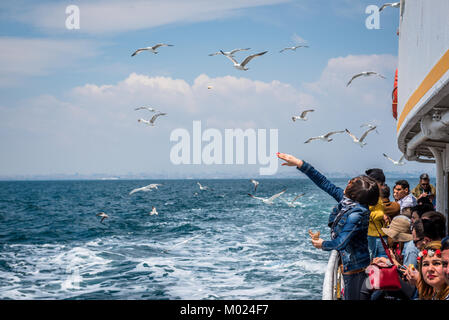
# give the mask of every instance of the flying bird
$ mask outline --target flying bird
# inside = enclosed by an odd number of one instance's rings
[[[297,199],[305,195],[305,193],[302,193],[298,195],[290,202],[289,202],[286,200],[282,198],[281,199],[288,204],[289,207],[296,207],[296,205],[294,203]]]
[[[386,7],[390,7],[399,8],[400,6],[400,2],[395,2],[393,3],[386,3],[382,5],[379,9],[379,13],[380,12]]]
[[[102,217],[102,218],[100,222],[101,223],[103,223],[103,220],[107,218],[109,218],[109,217],[106,213],[102,212],[98,213],[95,215],[98,216]]]
[[[225,52],[221,50],[218,52],[216,52],[208,55],[211,56],[219,55],[221,54],[227,56],[233,56],[234,53],[241,51],[246,51],[252,49],[250,48],[239,49],[241,48],[237,49],[235,49],[231,51],[227,52]]]
[[[404,161],[404,155],[402,155],[398,161],[395,160],[391,158],[387,155],[384,153],[383,152],[383,156],[392,162],[394,165],[401,166],[405,164]]]
[[[268,198],[257,197],[253,195],[248,193],[249,196],[255,199],[261,200],[263,203],[268,204],[273,204],[273,201],[287,191],[286,190],[285,188],[284,190]]]
[[[164,252],[168,253],[168,250],[171,250],[176,247],[182,244],[184,244],[200,236],[200,234],[198,235],[196,235],[190,238],[176,244],[169,248],[165,250],[163,250]]]
[[[288,201],[283,198],[279,198],[282,199],[289,207],[293,208],[296,208],[295,201],[299,198],[305,195],[305,193],[300,193],[302,194],[298,194],[292,201]]]
[[[308,48],[310,46],[304,45],[298,45],[296,46],[283,48],[283,49],[278,52],[282,53],[284,51],[289,50],[296,51],[297,48],[302,47]]]
[[[305,195],[305,193],[302,193],[298,195],[292,200],[292,203],[298,199],[299,198]]]
[[[163,184],[152,184],[142,187],[133,189],[129,194],[129,195],[133,195],[131,194],[141,191],[145,192],[150,191],[153,189],[159,189],[157,188]]]
[[[250,179],[250,182],[254,184],[255,187],[254,192],[255,193],[257,188],[259,184],[259,182],[253,179]]]
[[[363,123],[365,124],[361,124],[360,127],[365,127],[372,128],[376,126],[376,125],[369,123]]]
[[[345,129],[346,133],[353,139],[354,143],[357,143],[362,147],[367,144],[366,143],[362,141],[365,139],[369,132],[370,132],[376,129],[376,126],[374,126],[372,127],[363,133],[363,134],[359,139],[354,135],[347,129]]]
[[[363,124],[359,127],[363,127],[374,128],[377,134],[379,134],[379,133],[376,128],[377,128],[377,125],[375,125],[370,123],[366,123],[364,124]]]
[[[152,207],[152,211],[148,214],[153,215],[158,215],[158,212],[157,212],[155,207],[153,205]]]
[[[244,62],[239,63],[231,56],[227,55],[222,51],[221,51],[223,55],[224,55],[233,62],[235,68],[237,69],[246,71],[250,69],[245,66],[254,58],[262,55],[263,55],[269,51],[266,51],[251,55],[247,57],[242,61]]]
[[[143,51],[149,51],[155,54],[159,53],[157,52],[156,49],[162,46],[174,46],[170,44],[160,43],[153,46],[142,48],[137,49],[131,56],[134,56]]]
[[[154,115],[149,121],[144,119],[138,119],[138,122],[141,122],[147,124],[151,126],[155,126],[154,123],[156,119],[160,116],[167,115],[167,113],[158,113]]]
[[[352,82],[355,79],[361,76],[365,76],[365,77],[369,76],[376,75],[384,79],[387,79],[384,76],[376,72],[370,71],[364,71],[366,72],[362,72],[353,76],[349,82],[347,84],[348,87]]]
[[[200,190],[208,190],[208,187],[207,186],[203,186],[198,182],[197,181],[198,187],[199,185]]]
[[[333,139],[328,137],[332,136],[331,135],[339,133],[344,133],[344,131],[333,131],[323,135],[321,135],[316,137],[312,137],[310,138],[306,141],[303,143],[309,143],[314,140],[321,140],[329,142],[333,141]]]
[[[140,106],[142,107],[138,107],[133,110],[137,110],[135,111],[140,110],[141,110],[145,109],[150,111],[153,112],[159,112],[159,111],[151,107],[145,106]]]
[[[306,115],[309,112],[314,112],[314,110],[312,109],[308,109],[310,110],[306,110],[301,113],[300,116],[293,116],[292,119],[295,123],[296,120],[303,120],[303,121],[307,120]]]
[[[212,86],[208,86],[207,89],[212,89],[214,87]]]

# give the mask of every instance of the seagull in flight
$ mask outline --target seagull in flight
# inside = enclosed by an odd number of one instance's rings
[[[289,202],[286,200],[282,198],[281,199],[288,204],[289,207],[296,207],[296,205],[294,203],[297,199],[305,195],[305,193],[302,193],[298,195],[290,202]]]
[[[282,53],[284,51],[289,50],[296,51],[297,48],[302,47],[308,48],[310,46],[304,45],[298,45],[296,46],[283,48],[283,49],[278,52]]]
[[[201,234],[197,235],[196,235],[181,242],[180,242],[165,250],[162,250],[167,253],[168,253],[168,250],[171,250],[176,247],[182,244],[184,244],[200,236]]]
[[[207,186],[203,186],[198,182],[197,181],[198,187],[199,185],[200,190],[208,190],[208,187]]]
[[[401,166],[405,164],[404,161],[404,155],[402,155],[398,161],[394,160],[384,153],[383,152],[383,156],[392,162],[394,165]]]
[[[263,203],[268,204],[273,204],[273,201],[287,191],[286,190],[285,188],[284,190],[268,198],[257,197],[253,195],[248,193],[249,196],[255,199],[261,200]]]
[[[400,2],[395,2],[393,3],[386,3],[382,5],[379,9],[379,13],[380,12],[386,7],[390,7],[399,8],[400,6]]]
[[[148,214],[153,215],[158,215],[158,212],[157,212],[155,207],[153,205],[152,207],[152,211]]]
[[[374,126],[372,127],[363,133],[363,134],[359,139],[354,135],[347,129],[345,129],[346,133],[348,133],[348,135],[350,135],[354,142],[355,143],[357,143],[362,147],[367,144],[366,143],[362,141],[365,139],[369,132],[370,132],[376,129],[376,126]]]
[[[306,141],[303,143],[308,143],[314,140],[321,140],[329,142],[333,141],[333,139],[332,138],[328,138],[332,135],[338,133],[343,133],[346,131],[333,131],[323,135],[319,136],[310,138]]]
[[[103,223],[103,220],[107,218],[109,218],[109,217],[106,213],[102,212],[98,213],[95,215],[98,216],[102,217],[102,218],[100,222],[101,223]]]
[[[141,191],[145,192],[149,191],[153,189],[159,189],[157,188],[163,184],[152,184],[142,187],[133,189],[129,194],[129,195],[133,195],[131,194]]]
[[[145,106],[140,106],[142,107],[138,107],[133,110],[137,110],[135,111],[140,110],[141,110],[145,109],[150,111],[153,112],[159,112],[159,111],[151,107]]]
[[[377,128],[377,125],[375,125],[370,123],[366,123],[364,124],[363,124],[359,127],[363,127],[374,128],[377,134],[379,134],[379,133],[376,128]]]
[[[208,55],[211,56],[219,55],[221,54],[227,56],[232,56],[233,58],[234,53],[241,51],[246,51],[252,49],[250,48],[242,48],[244,49],[238,48],[240,49],[235,49],[231,51],[227,52],[225,52],[221,50],[218,52],[216,52]]]
[[[157,52],[156,49],[162,46],[174,46],[170,44],[160,43],[153,46],[142,48],[137,49],[131,56],[134,56],[143,51],[149,51],[155,54],[159,53]]]
[[[376,72],[370,71],[366,71],[357,74],[353,76],[349,82],[347,83],[347,87],[351,84],[353,80],[361,76],[369,76],[376,75],[384,79],[387,79],[384,76]]]
[[[141,122],[147,124],[151,126],[155,126],[154,123],[156,119],[160,116],[167,115],[167,113],[158,113],[154,115],[149,121],[144,119],[138,119],[138,122]]]
[[[372,128],[376,126],[376,125],[369,123],[365,123],[359,126],[361,127],[365,127]]]
[[[309,112],[314,112],[314,110],[312,109],[308,109],[310,110],[306,110],[301,113],[300,116],[293,116],[292,119],[295,123],[296,120],[303,120],[303,121],[307,120],[306,115]]]
[[[250,182],[254,184],[255,187],[254,192],[255,193],[257,188],[259,184],[259,182],[253,179],[250,179]]]
[[[238,63],[232,56],[226,55],[223,51],[219,51],[233,62],[235,68],[241,70],[246,71],[250,69],[245,66],[254,58],[262,55],[263,55],[269,51],[266,51],[251,55],[247,57],[242,61],[244,62]]]

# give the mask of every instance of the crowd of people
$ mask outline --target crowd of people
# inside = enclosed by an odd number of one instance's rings
[[[349,300],[449,300],[449,239],[446,228],[446,219],[443,214],[435,210],[436,190],[427,174],[422,174],[417,186],[411,190],[407,180],[396,180],[393,190],[393,200],[390,200],[391,190],[386,182],[383,170],[376,168],[366,170],[364,174],[349,180],[347,186],[343,189],[336,186],[307,162],[288,154],[278,153],[279,159],[286,161],[282,165],[295,167],[336,200],[338,204],[333,209],[329,216],[328,225],[331,229],[331,240],[325,240],[321,238],[311,240],[314,247],[328,251],[337,250],[340,256],[344,287],[343,298]],[[374,265],[383,268],[395,267],[393,277],[397,277],[397,287],[374,288],[369,267]]]

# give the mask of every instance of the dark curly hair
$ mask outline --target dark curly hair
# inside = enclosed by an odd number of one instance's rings
[[[434,240],[441,239],[446,236],[446,229],[445,231],[446,221],[445,216],[441,213],[437,211],[429,211],[431,212],[426,212],[422,214],[421,219],[423,223],[425,235]]]
[[[372,206],[377,204],[379,199],[379,188],[377,182],[371,178],[365,175],[361,175],[350,180],[345,190],[345,195],[352,200],[357,202],[363,205],[368,205]]]

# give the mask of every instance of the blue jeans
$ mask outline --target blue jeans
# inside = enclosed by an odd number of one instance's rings
[[[361,296],[360,295],[363,283],[365,282],[367,276],[365,272],[364,271],[351,275],[343,275],[344,285],[344,300],[360,300]]]
[[[383,247],[381,242],[380,237],[370,236],[368,236],[368,246],[370,253],[370,258],[371,260],[376,257],[383,257],[387,258],[388,257]],[[385,241],[386,244],[387,242],[387,237],[382,237]]]

